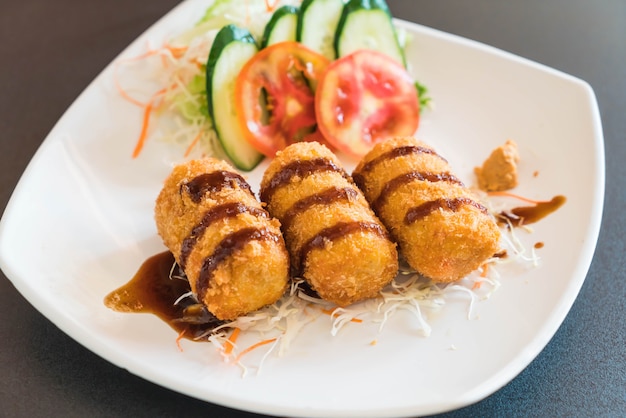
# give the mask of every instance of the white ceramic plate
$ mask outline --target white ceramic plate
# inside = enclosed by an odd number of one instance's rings
[[[481,163],[491,150],[510,137],[519,143],[521,157],[519,194],[544,200],[561,193],[569,200],[558,212],[535,225],[535,232],[525,238],[529,245],[544,241],[540,267],[501,278],[501,288],[488,300],[476,304],[469,320],[467,299],[452,300],[430,323],[433,329],[431,337],[423,338],[409,316],[396,315],[381,333],[366,324],[349,326],[333,338],[323,317],[306,329],[283,357],[268,356],[261,372],[242,377],[238,367],[224,363],[209,344],[183,342],[183,353],[176,348],[174,331],[154,316],[119,314],[104,307],[102,297],[131,278],[145,258],[164,250],[153,223],[153,202],[170,167],[165,146],[153,140],[136,161],[130,157],[141,119],[140,110],[119,97],[112,82],[112,65],[105,70],[72,105],[44,141],[17,186],[0,224],[0,259],[2,269],[27,300],[66,333],[97,354],[143,378],[188,395],[219,404],[267,414],[297,416],[395,416],[431,414],[460,407],[487,397],[515,377],[543,349],[560,325],[576,297],[590,265],[600,225],[604,188],[604,152],[600,120],[594,93],[585,82],[549,68],[478,43],[407,22],[397,22],[414,37],[407,55],[414,76],[429,88],[436,107],[425,114],[418,134],[445,155],[462,178],[472,184],[472,167]],[[201,3],[184,2],[147,31],[121,55],[128,57],[142,53],[148,39],[155,45],[190,26],[203,9]],[[256,190],[262,166],[249,177]]]

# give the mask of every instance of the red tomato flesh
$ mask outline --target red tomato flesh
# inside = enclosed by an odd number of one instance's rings
[[[332,62],[319,82],[315,100],[315,112],[319,129],[328,142],[337,149],[356,157],[360,157],[367,153],[375,144],[389,137],[413,135],[417,130],[419,123],[419,99],[413,80],[404,67],[384,54],[369,50],[360,50]]]
[[[249,143],[266,156],[273,157],[278,151],[295,142],[306,140],[316,127],[315,102],[315,90],[318,81],[329,63],[326,58],[296,42],[288,42],[276,43],[260,51],[246,63],[237,77],[234,95],[238,113],[238,120]]]

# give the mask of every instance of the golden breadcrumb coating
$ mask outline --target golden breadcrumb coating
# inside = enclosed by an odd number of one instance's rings
[[[272,303],[279,299],[285,291],[289,276],[289,261],[278,221],[270,217],[252,193],[244,179],[226,162],[211,158],[193,160],[176,166],[166,180],[156,201],[155,218],[158,232],[161,237],[187,275],[193,294],[220,320],[232,319]]]
[[[261,199],[267,203],[268,211],[281,221],[285,239],[295,274],[304,278],[321,297],[340,306],[345,306],[363,299],[373,297],[396,276],[398,268],[397,253],[394,243],[389,240],[387,231],[371,210],[365,198],[345,172],[336,156],[325,146],[315,142],[304,142],[294,144],[279,152],[267,168],[261,183]]]
[[[376,212],[398,243],[400,252],[413,269],[437,282],[450,282],[460,279],[476,269],[497,252],[500,232],[495,221],[472,193],[452,172],[448,162],[428,145],[411,137],[393,138],[378,144],[362,159],[354,171],[353,177]]]

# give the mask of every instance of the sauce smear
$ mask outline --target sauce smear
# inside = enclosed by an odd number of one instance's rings
[[[188,280],[176,278],[175,276],[185,277],[177,264],[170,276],[175,260],[171,252],[167,251],[148,258],[141,266],[133,278],[126,284],[108,294],[104,300],[105,305],[114,311],[129,313],[149,313],[157,316],[185,338],[192,340],[209,332],[222,323],[191,297],[182,299],[179,303],[175,305],[176,300],[184,294],[190,291]]]
[[[532,206],[524,206],[514,208],[507,212],[505,211],[499,213],[499,218],[502,219],[501,223],[510,223],[512,226],[517,227],[530,224],[537,222],[558,209],[566,202],[566,196],[558,195],[547,201],[539,202]]]

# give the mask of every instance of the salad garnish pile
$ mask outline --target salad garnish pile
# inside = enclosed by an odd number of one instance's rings
[[[385,0],[278,0],[273,2],[262,0],[216,0],[191,28],[156,48],[151,48],[142,55],[116,62],[116,86],[124,98],[143,109],[143,121],[131,156],[139,156],[149,137],[156,136],[181,144],[183,157],[210,155],[229,159],[239,170],[250,171],[264,158],[294,142],[316,140],[348,155],[361,156],[376,142],[387,136],[412,135],[418,127],[420,114],[431,103],[426,87],[413,79],[406,63],[405,48],[409,40],[404,32],[395,27]],[[154,89],[148,93],[140,92],[146,98],[139,100],[122,81],[134,68],[145,83],[147,63],[152,66]]]

